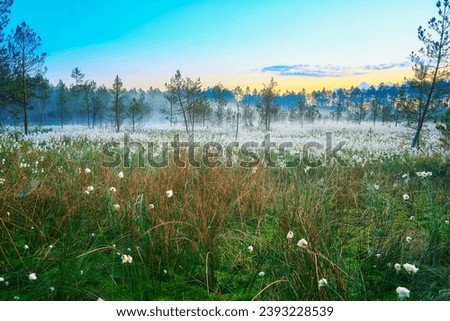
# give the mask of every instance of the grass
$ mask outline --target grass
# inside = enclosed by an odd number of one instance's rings
[[[315,168],[268,168],[260,166],[256,170],[241,168],[180,168],[171,164],[165,168],[137,167],[136,162],[129,168],[107,168],[100,166],[104,157],[97,145],[65,138],[64,148],[35,148],[25,141],[3,140],[0,155],[4,160],[0,167],[4,182],[0,187],[0,278],[0,300],[12,300],[16,296],[24,300],[197,300],[398,300],[395,288],[402,286],[411,290],[411,300],[450,300],[450,249],[450,159],[448,155],[408,156],[351,167],[332,166]],[[394,268],[395,263],[411,263],[420,269],[415,275]],[[433,177],[421,178],[414,174],[418,171],[432,171]],[[133,263],[122,263],[122,254],[133,256]],[[301,237],[309,242],[305,249],[296,245]],[[329,285],[319,288],[318,281],[324,277]],[[28,280],[29,273],[36,273],[37,281]],[[88,196],[85,192],[89,185],[95,188]],[[174,196],[166,197],[166,190],[173,190]],[[288,231],[293,231],[294,238],[286,239]],[[22,161],[30,167],[17,168]],[[248,252],[248,245],[253,245],[254,252]],[[403,173],[409,173],[409,179],[402,178]],[[84,173],[88,166],[92,173]],[[121,170],[124,178],[117,177]],[[408,193],[409,200],[402,199]]]

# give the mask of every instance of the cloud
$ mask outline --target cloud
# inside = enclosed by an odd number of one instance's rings
[[[406,67],[410,66],[410,62],[402,62],[400,63],[396,63],[360,66],[356,67],[332,65],[309,65],[305,64],[293,65],[278,65],[268,66],[261,69],[261,72],[269,72],[278,74],[280,76],[288,76],[311,77],[321,78],[324,77],[344,77],[362,75],[375,71],[386,70],[399,67]]]
[[[399,67],[407,67],[411,66],[411,63],[408,61],[404,61],[406,62],[396,63],[384,64],[372,65],[368,65],[364,66],[364,69],[367,70],[386,70]]]

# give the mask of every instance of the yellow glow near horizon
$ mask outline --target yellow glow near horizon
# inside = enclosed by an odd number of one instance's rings
[[[259,90],[263,88],[264,84],[268,84],[272,76],[278,84],[277,89],[282,93],[288,91],[299,92],[304,89],[308,92],[325,89],[330,90],[338,88],[343,88],[347,89],[359,86],[363,83],[370,85],[378,86],[381,83],[390,84],[401,84],[407,78],[412,78],[413,74],[410,67],[398,67],[387,70],[371,71],[362,75],[339,77],[311,77],[289,76],[281,76],[274,73],[268,73],[254,72],[223,75],[216,74],[198,75],[183,74],[182,72],[183,77],[188,77],[192,79],[200,78],[203,88],[212,87],[219,83],[231,90],[238,86],[244,89],[248,86],[251,90],[255,89]],[[142,74],[129,76],[122,78],[125,87],[129,89],[134,87],[146,90],[151,87],[165,91],[165,83],[168,82],[175,72],[171,75],[166,77],[166,79],[143,79]],[[106,86],[110,85],[107,81]]]

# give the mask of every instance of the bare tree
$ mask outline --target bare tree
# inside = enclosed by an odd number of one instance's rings
[[[235,139],[239,138],[238,137],[239,130],[240,116],[240,106],[243,100],[244,96],[244,92],[240,86],[237,86],[233,91],[235,98],[237,110],[236,115],[236,126]]]
[[[431,106],[436,98],[435,95],[436,84],[439,80],[447,78],[449,74],[450,42],[449,34],[450,28],[450,8],[448,0],[444,0],[443,2],[439,1],[436,4],[438,11],[438,18],[433,17],[428,22],[429,31],[420,26],[418,30],[418,38],[425,45],[419,50],[419,54],[412,52],[411,57],[416,73],[416,79],[418,74],[424,78],[429,84],[426,94],[425,100],[418,105],[418,116],[416,132],[412,140],[411,148],[415,148],[419,145],[420,137],[422,129]],[[420,73],[416,72],[420,69]]]
[[[201,85],[200,78],[194,81],[189,78],[183,79],[179,70],[177,70],[174,76],[170,80],[170,82],[165,84],[167,89],[166,96],[168,100],[179,108],[182,115],[186,131],[188,134],[194,132],[195,126],[196,116],[205,105],[207,103],[204,94],[201,89]]]

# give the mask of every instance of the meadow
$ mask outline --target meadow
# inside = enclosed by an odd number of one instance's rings
[[[42,127],[25,136],[11,128],[0,129],[0,300],[450,300],[450,154],[436,145],[438,135],[431,124],[425,132],[423,148],[419,150],[408,149],[413,131],[405,127],[329,123],[323,126],[275,127],[270,135],[274,142],[292,142],[289,152],[281,156],[278,149],[270,150],[276,166],[265,166],[263,161],[252,167],[239,166],[239,161],[246,158],[237,151],[232,156],[233,166],[175,166],[171,148],[168,166],[157,168],[145,161],[140,165],[139,150],[131,148],[129,166],[122,160],[118,166],[106,166],[105,144],[119,143],[115,150],[123,154],[124,135],[107,128],[91,130],[81,126]],[[339,153],[346,163],[324,162],[325,148],[311,148],[310,162],[303,161],[293,168],[286,165],[309,141],[324,145],[327,131],[332,133],[333,146],[345,142]],[[155,142],[157,158],[162,155],[161,142],[172,142],[175,133],[188,140],[179,128],[142,128],[126,137],[131,141],[142,143]],[[235,139],[228,131],[198,128],[195,138],[200,142],[215,142],[225,146]],[[265,134],[257,129],[240,133],[238,142],[263,142]],[[265,152],[261,145],[251,150],[262,160]],[[194,156],[199,160],[203,152],[199,147]],[[180,157],[186,160],[189,156],[185,150]]]

